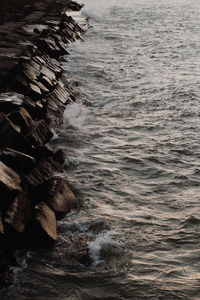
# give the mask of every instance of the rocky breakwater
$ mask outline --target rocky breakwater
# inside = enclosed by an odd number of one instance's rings
[[[78,90],[64,73],[60,62],[62,57],[68,54],[67,45],[80,38],[84,31],[65,11],[70,9],[80,10],[82,6],[72,1],[56,0],[34,1],[17,9],[7,12],[1,20],[0,29],[0,196],[0,287],[11,284],[12,280],[9,270],[9,266],[17,263],[13,253],[16,249],[30,247],[37,247],[57,239],[56,218],[66,213],[77,206],[76,197],[65,180],[55,174],[61,172],[65,157],[65,152],[61,149],[54,153],[45,146],[53,136],[51,128],[61,125],[63,118],[63,113],[67,105],[75,101],[78,94]],[[81,261],[88,261],[87,248],[87,240],[84,235],[78,243],[76,236],[62,241],[76,257],[73,244],[81,256]]]

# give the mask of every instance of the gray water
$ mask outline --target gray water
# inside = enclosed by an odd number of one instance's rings
[[[59,231],[62,236],[73,234],[86,234],[90,237],[88,243],[92,260],[92,266],[86,266],[66,260],[64,254],[67,249],[62,249],[62,245],[57,243],[53,249],[43,250],[29,254],[23,272],[17,271],[15,286],[11,287],[4,295],[5,299],[135,299],[200,299],[200,126],[200,0],[110,0],[84,0],[85,5],[81,18],[89,16],[94,27],[87,32],[84,43],[75,43],[70,49],[69,63],[63,65],[66,71],[79,85],[81,97],[78,103],[68,108],[65,113],[65,123],[51,144],[53,148],[65,148],[68,153],[64,176],[77,189],[80,206],[79,210],[75,211],[59,222]],[[91,101],[92,105],[86,108],[80,102],[84,98]]]

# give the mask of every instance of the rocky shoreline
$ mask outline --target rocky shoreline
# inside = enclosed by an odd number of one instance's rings
[[[80,10],[82,6],[71,0],[37,0],[9,10],[1,19],[0,26],[0,189],[1,193],[0,214],[0,287],[5,287],[12,283],[12,278],[9,268],[17,263],[14,253],[16,249],[42,246],[57,239],[56,220],[77,206],[77,199],[65,180],[55,174],[62,171],[66,153],[61,149],[54,153],[46,146],[53,136],[51,128],[60,126],[63,121],[63,113],[67,105],[74,102],[79,93],[76,87],[69,79],[61,67],[61,62],[68,53],[66,49],[68,44],[80,39],[84,31],[71,17],[64,13],[69,10]],[[89,263],[87,244],[87,237],[83,236],[78,238],[74,237],[62,241],[81,262]]]

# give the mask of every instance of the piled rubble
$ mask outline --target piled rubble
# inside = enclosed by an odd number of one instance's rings
[[[20,11],[15,10],[14,14],[7,14],[0,26],[0,168],[0,191],[1,195],[0,206],[0,243],[1,247],[0,268],[0,285],[6,285],[10,283],[8,271],[9,265],[13,263],[12,254],[13,250],[20,247],[37,246],[57,238],[56,225],[56,217],[68,212],[77,205],[76,198],[63,178],[55,177],[55,173],[61,172],[65,157],[62,149],[54,153],[45,146],[53,136],[51,129],[62,124],[65,106],[75,101],[78,91],[63,72],[60,61],[63,56],[68,54],[67,45],[82,37],[83,29],[70,17],[65,14],[66,9],[80,10],[82,6],[72,1],[56,0],[45,0],[27,4]]]

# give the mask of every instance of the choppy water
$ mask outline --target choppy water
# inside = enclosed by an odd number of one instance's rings
[[[22,273],[18,272],[19,281],[7,291],[5,299],[135,299],[200,299],[200,129],[200,0],[100,0],[84,0],[86,5],[82,12],[82,17],[89,16],[94,27],[86,34],[84,43],[77,43],[72,46],[70,60],[64,67],[73,79],[79,83],[82,96],[92,101],[92,106],[87,108],[77,103],[65,111],[65,124],[52,143],[52,147],[66,147],[69,154],[66,164],[66,177],[78,190],[81,203],[80,211],[72,213],[59,223],[59,230],[62,235],[85,233],[89,235],[89,244],[93,265],[88,267],[66,261],[64,256],[58,256],[61,245],[57,244],[55,250],[46,250],[35,253],[28,259],[27,266]]]

